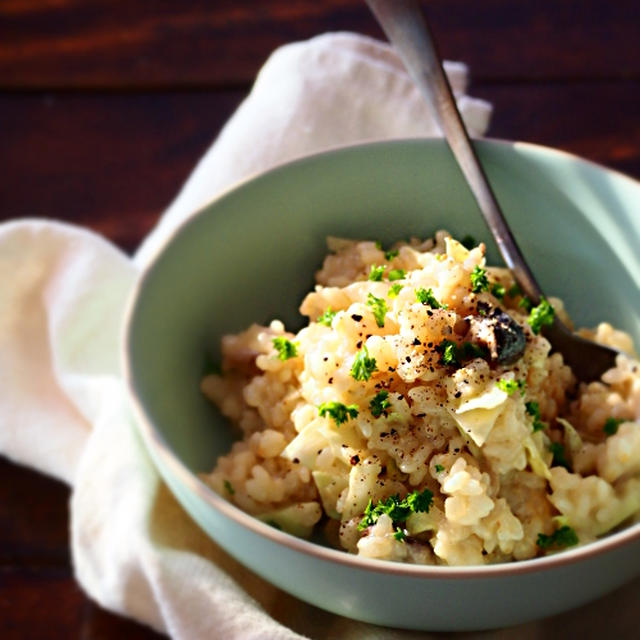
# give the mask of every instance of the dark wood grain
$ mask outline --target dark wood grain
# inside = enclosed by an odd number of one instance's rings
[[[0,182],[0,216],[5,218],[26,217],[52,217],[91,227],[126,249],[133,249],[155,222],[159,213],[174,196],[196,161],[210,143],[244,94],[232,92],[124,93],[90,94],[78,93],[7,93],[0,95],[0,121],[4,129],[0,155],[3,178]]]
[[[78,631],[82,628],[83,612],[86,601],[82,593],[72,580],[68,568],[37,567],[0,568],[0,624],[3,640],[21,640],[25,638],[65,638],[80,637]]]
[[[131,252],[150,229],[233,110],[249,90],[256,73],[274,47],[329,31],[348,30],[382,36],[362,0],[217,0],[138,0],[0,0],[0,221],[28,216],[50,217],[92,228]],[[558,147],[640,178],[640,32],[636,0],[558,0],[549,3],[536,0],[430,0],[424,1],[442,52],[446,57],[468,62],[472,73],[471,94],[488,99],[496,107],[489,135]],[[0,458],[0,639],[5,640],[28,638],[99,640],[117,638],[148,640],[160,637],[147,628],[104,611],[85,596],[74,582],[68,543],[68,488],[63,484]],[[567,637],[562,617],[558,618],[558,637]],[[588,615],[582,633],[589,634]],[[612,611],[618,601],[612,594]]]
[[[0,566],[0,632],[3,640],[111,640],[115,639],[138,640],[157,640],[164,637],[147,627],[108,612],[87,600],[67,568],[33,567],[8,568]]]
[[[69,490],[67,486],[35,471],[14,465],[0,457],[0,566],[12,566],[30,563],[44,566],[63,567],[69,565],[68,536],[68,506]]]
[[[630,80],[624,81],[579,82],[538,82],[534,84],[524,84],[478,85],[473,87],[475,95],[486,99],[494,105],[494,114],[488,135],[511,140],[520,140],[559,148],[640,179],[640,82]]]
[[[27,468],[18,466],[0,456],[0,639],[5,640],[67,640],[75,638],[82,640],[104,640],[116,638],[131,640],[152,640],[162,637],[146,627],[105,611],[86,598],[73,577],[68,543],[69,533],[68,504],[71,492],[66,485]]]
[[[240,90],[142,93],[13,93],[0,95],[0,119],[5,129],[0,155],[3,178],[0,182],[0,218],[53,217],[93,228],[127,250],[132,250],[155,223],[161,211],[167,206],[200,156],[213,140],[218,130],[244,95]],[[474,84],[473,93],[492,102],[495,106],[490,135],[501,138],[518,139],[561,148],[640,178],[640,119],[640,91],[636,81],[586,83],[582,82],[493,85]]]
[[[186,2],[87,0],[5,0],[0,3],[0,86],[13,88],[108,87],[226,86],[249,85],[262,62],[276,46],[331,30],[352,30],[380,37],[381,33],[361,0],[269,0],[249,2],[193,0]],[[558,0],[554,2],[489,0],[431,0],[425,2],[444,55],[472,62],[478,79],[500,81],[516,78],[626,78],[639,76],[637,3],[633,0]]]

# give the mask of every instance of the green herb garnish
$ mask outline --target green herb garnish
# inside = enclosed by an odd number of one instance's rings
[[[283,361],[285,361],[289,359],[297,356],[297,349],[298,343],[295,343],[286,338],[282,337],[275,337],[272,341],[275,348],[278,352],[278,358]]]
[[[458,350],[458,358],[462,360],[469,360],[477,358],[485,358],[488,354],[487,349],[477,344],[471,342],[465,341]]]
[[[607,437],[616,434],[618,430],[619,425],[625,421],[624,419],[615,418],[610,416],[604,423],[603,430]]]
[[[394,250],[389,250],[385,252],[385,260],[390,261],[397,257],[399,253],[399,249],[392,249]]]
[[[436,474],[437,473],[441,473],[443,470],[444,472],[444,466],[440,464],[436,464],[435,467]]]
[[[389,281],[395,281],[404,279],[406,275],[405,270],[401,269],[393,269],[389,271],[388,276]]]
[[[534,334],[539,334],[543,326],[547,326],[553,324],[555,313],[555,311],[551,304],[542,296],[539,304],[530,310],[530,314],[528,322]]]
[[[489,283],[486,270],[480,266],[476,265],[470,275],[472,290],[475,293],[479,293],[483,291],[488,291],[489,287]]]
[[[368,279],[371,281],[382,281],[385,269],[384,265],[375,266],[377,265],[372,265],[369,272]]]
[[[524,389],[527,383],[523,380],[517,380],[513,379],[509,380],[501,378],[496,383],[497,387],[506,393],[510,396],[516,391],[519,390],[522,395],[524,395]]]
[[[357,404],[346,405],[342,403],[334,401],[322,403],[318,408],[319,412],[319,416],[324,417],[328,416],[333,419],[337,427],[338,426],[346,422],[351,418],[356,418],[359,412]]]
[[[326,311],[317,318],[317,322],[326,326],[331,327],[333,319],[337,312],[332,310],[329,306]]]
[[[499,300],[501,301],[504,299],[506,292],[504,285],[497,283],[493,283],[490,288],[491,294]]]
[[[374,316],[378,327],[383,327],[384,323],[385,315],[387,311],[387,306],[385,300],[377,297],[370,293],[369,292],[367,299],[367,305],[372,307]]]
[[[397,283],[392,284],[387,294],[389,298],[396,298],[403,287],[403,285],[396,282]]]
[[[466,341],[459,345],[453,341],[445,339],[435,348],[441,355],[440,363],[447,366],[460,367],[462,362],[478,358],[486,358],[488,354],[487,349],[474,343]]]
[[[436,347],[437,351],[441,354],[440,363],[449,366],[459,367],[460,363],[458,357],[458,346],[455,342],[445,339]]]
[[[433,292],[432,288],[426,289],[420,287],[415,290],[415,294],[418,301],[425,305],[429,306],[434,309],[447,309],[449,305],[440,303],[436,298]]]
[[[366,344],[356,355],[351,368],[351,376],[357,381],[368,381],[371,377],[372,373],[377,370],[376,359],[369,356]]]
[[[425,489],[421,492],[416,490],[402,499],[397,495],[392,496],[385,500],[379,501],[375,507],[370,499],[364,512],[364,516],[358,526],[358,530],[362,530],[376,523],[381,514],[385,514],[389,516],[394,524],[405,522],[411,513],[423,512],[427,513],[431,506],[433,499],[433,494],[429,489]]]
[[[531,300],[526,296],[522,296],[522,297],[518,304],[519,307],[524,309],[525,311],[529,312],[533,309],[533,304]]]
[[[578,537],[573,528],[567,525],[566,525],[559,528],[550,535],[547,535],[543,533],[538,533],[536,545],[542,549],[548,549],[554,547],[561,548],[565,548],[577,545],[579,541]]]
[[[227,492],[231,495],[235,495],[235,490],[232,485],[228,480],[224,480],[224,487]]]
[[[527,401],[525,405],[526,412],[533,417],[533,433],[544,429],[547,425],[541,419],[539,404],[537,401]]]
[[[396,529],[393,535],[396,540],[401,542],[405,541],[406,537],[407,537],[405,532],[401,529]]]
[[[385,390],[380,390],[369,403],[370,410],[373,416],[377,418],[381,416],[390,405],[390,402],[388,398],[389,392]]]
[[[566,457],[564,446],[560,443],[556,442],[551,442],[548,447],[553,456],[552,461],[552,466],[561,466],[565,468],[570,471],[570,466],[568,461]]]
[[[406,500],[407,504],[413,513],[422,512],[427,513],[431,506],[433,499],[433,493],[429,490],[425,490],[421,492],[415,491],[407,495]]]

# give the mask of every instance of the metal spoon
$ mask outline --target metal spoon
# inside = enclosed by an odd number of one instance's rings
[[[397,50],[414,82],[427,100],[461,169],[506,264],[512,271],[516,281],[524,293],[537,305],[544,295],[527,264],[511,232],[471,143],[465,126],[459,112],[430,31],[417,0],[366,0],[369,6],[391,42]],[[608,369],[614,366],[616,357],[620,352],[585,339],[573,333],[556,317],[553,324],[542,329],[554,350],[559,351],[578,379],[584,381],[596,380]]]

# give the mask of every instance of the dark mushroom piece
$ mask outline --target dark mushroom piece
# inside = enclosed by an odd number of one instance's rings
[[[469,322],[469,335],[475,342],[479,342],[485,345],[489,351],[491,359],[503,365],[514,364],[523,354],[526,347],[526,339],[523,329],[511,316],[499,308],[493,307],[487,303],[479,302],[478,307],[479,316],[469,316],[465,319]]]

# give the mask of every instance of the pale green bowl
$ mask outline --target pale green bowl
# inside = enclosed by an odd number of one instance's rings
[[[602,595],[640,573],[640,523],[592,544],[548,558],[495,566],[462,568],[412,566],[363,559],[287,535],[248,516],[205,487],[195,474],[212,469],[218,455],[228,450],[233,435],[229,426],[201,395],[198,388],[206,359],[217,359],[221,335],[278,317],[293,329],[304,323],[296,310],[324,256],[326,235],[378,239],[386,243],[411,236],[426,237],[443,227],[460,236],[469,234],[488,242],[490,261],[500,259],[447,147],[439,140],[411,140],[356,146],[296,161],[243,183],[195,214],[171,237],[144,274],[134,294],[127,320],[125,367],[133,407],[142,437],[162,476],[190,515],[226,551],[265,579],[304,600],[338,614],[382,625],[428,630],[461,630],[507,626],[562,611]],[[577,323],[584,326],[606,320],[640,338],[640,226],[639,221],[640,185],[631,179],[563,153],[527,144],[484,141],[478,144],[480,155],[520,245],[546,293],[562,297]]]

